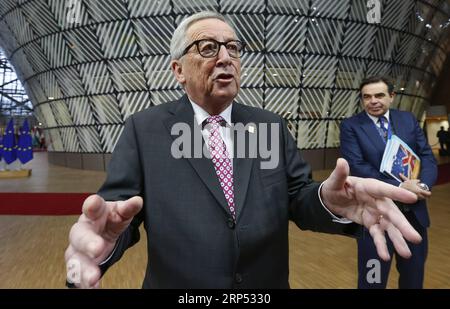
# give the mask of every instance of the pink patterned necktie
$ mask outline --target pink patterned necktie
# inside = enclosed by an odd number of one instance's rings
[[[213,164],[221,186],[228,204],[230,212],[234,220],[236,219],[234,199],[233,170],[230,158],[224,142],[221,137],[220,132],[220,125],[224,120],[220,115],[207,117],[207,122],[210,126],[210,133],[208,142],[208,146]]]

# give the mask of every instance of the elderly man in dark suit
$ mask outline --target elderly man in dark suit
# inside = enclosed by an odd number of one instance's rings
[[[412,252],[412,258],[406,259],[397,255],[395,260],[400,274],[399,283],[399,288],[422,288],[425,262],[427,254],[427,229],[430,223],[425,200],[431,195],[430,189],[437,179],[437,165],[431,149],[414,115],[408,112],[390,109],[394,96],[393,85],[388,78],[380,76],[366,78],[361,84],[360,89],[364,111],[342,122],[340,135],[342,156],[349,162],[350,171],[353,176],[374,178],[393,185],[402,187],[416,194],[419,200],[414,204],[398,204],[399,208],[413,226],[422,236],[423,240],[420,244],[408,243],[409,248]],[[387,140],[394,134],[404,141],[419,157],[421,161],[419,179],[408,179],[403,174],[399,180],[383,174],[379,171]],[[371,262],[377,258],[377,251],[374,245],[375,237],[371,230],[365,230],[362,236],[358,238],[358,288],[386,288],[391,262],[387,261],[380,261],[380,274],[377,278],[371,275],[373,266]],[[391,255],[394,251],[394,245],[389,239],[387,244]]]
[[[187,93],[177,101],[166,103],[135,114],[128,119],[109,166],[107,179],[97,195],[87,198],[83,206],[83,214],[70,231],[70,244],[65,253],[69,285],[79,287],[98,287],[103,272],[121,257],[125,250],[139,240],[138,226],[143,222],[147,233],[149,259],[143,288],[288,288],[288,223],[291,219],[302,229],[355,236],[361,223],[369,228],[373,227],[380,256],[385,259],[390,258],[384,242],[384,231],[388,230],[401,255],[411,256],[404,239],[420,243],[420,237],[394,205],[391,198],[413,203],[417,197],[406,190],[371,179],[361,179],[348,176],[348,165],[344,159],[338,160],[336,168],[327,180],[320,184],[312,181],[310,168],[300,156],[295,144],[282,119],[273,113],[233,102],[240,88],[241,56],[244,46],[229,23],[219,13],[203,12],[187,18],[175,30],[171,44],[171,68],[177,80]],[[271,156],[264,155],[266,149],[271,149]],[[379,220],[382,214],[384,219],[381,227]],[[239,123],[244,130],[235,130]]]

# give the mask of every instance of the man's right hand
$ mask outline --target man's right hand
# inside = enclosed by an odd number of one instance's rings
[[[82,214],[79,218],[77,223],[72,226],[69,237],[69,245],[65,252],[65,258],[67,270],[67,278],[68,282],[74,283],[76,287],[87,288],[99,287],[101,273],[98,265],[108,257],[112,252],[119,237],[126,229],[135,215],[140,211],[143,205],[143,201],[141,197],[135,196],[125,201],[107,202],[98,195],[90,195],[84,202],[82,209]]]

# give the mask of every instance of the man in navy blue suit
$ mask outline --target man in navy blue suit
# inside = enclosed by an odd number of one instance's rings
[[[400,275],[399,280],[399,288],[423,288],[424,269],[427,252],[427,232],[430,222],[426,206],[426,198],[431,196],[431,188],[437,177],[437,170],[436,161],[422,131],[414,115],[408,112],[389,109],[395,95],[392,84],[387,77],[375,76],[363,80],[360,86],[360,93],[364,111],[343,121],[340,128],[341,154],[349,163],[352,176],[375,178],[393,185],[399,186],[416,194],[418,198],[417,203],[410,205],[397,203],[398,207],[416,230],[421,234],[423,241],[419,244],[408,243],[412,254],[409,259],[401,257],[396,254],[396,265]],[[374,244],[379,240],[371,237],[378,227],[374,225],[369,230],[365,229],[363,236],[357,240],[358,246],[358,288],[385,288],[387,283],[391,264],[391,260],[379,260]],[[419,179],[409,179],[401,175],[402,183],[379,172],[379,170],[387,139],[395,134],[406,143],[420,157],[421,165]],[[395,251],[392,243],[388,238],[387,243],[390,255]],[[381,228],[384,223],[382,217],[379,223]],[[388,234],[392,236],[388,229]]]

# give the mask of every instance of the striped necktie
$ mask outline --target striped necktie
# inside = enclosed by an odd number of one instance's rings
[[[388,128],[386,128],[386,123],[387,125],[389,124],[387,118],[386,120],[385,116],[383,116],[379,117],[379,121],[378,119],[380,125],[379,130],[381,136],[384,140],[386,142],[388,138]]]

